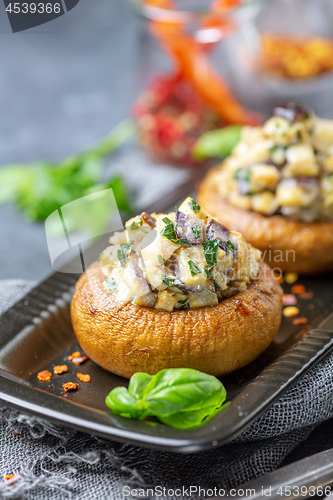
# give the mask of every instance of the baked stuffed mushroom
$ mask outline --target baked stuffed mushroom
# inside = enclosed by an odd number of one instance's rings
[[[110,239],[111,244],[101,255],[99,261],[83,274],[77,284],[71,307],[72,320],[75,333],[81,346],[88,356],[105,369],[128,378],[140,371],[154,374],[164,368],[189,367],[217,376],[225,375],[251,362],[267,348],[279,328],[281,317],[281,302],[282,290],[274,278],[271,270],[261,259],[261,252],[248,244],[240,233],[231,231],[201,208],[193,199],[187,198],[175,212],[167,214],[142,214],[127,221],[125,231],[115,233]]]
[[[248,241],[263,252],[263,258],[274,268],[279,268],[283,271],[294,271],[306,274],[310,274],[333,269],[333,121],[318,118],[311,111],[292,104],[276,107],[272,117],[261,127],[243,127],[240,141],[231,155],[220,166],[211,170],[199,187],[198,202],[232,229],[241,232]]]

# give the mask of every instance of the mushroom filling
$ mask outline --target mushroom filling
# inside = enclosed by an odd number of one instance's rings
[[[116,295],[119,300],[166,311],[213,306],[223,299],[245,290],[249,282],[258,276],[261,252],[248,244],[240,233],[231,231],[207,213],[192,198],[187,198],[176,211],[168,214],[142,214],[127,221],[125,231],[115,233],[110,239],[111,246],[105,249],[100,256],[99,260],[106,278],[103,285],[107,291]]]
[[[241,140],[236,146],[231,156],[224,161],[216,175],[216,181],[220,194],[234,206],[260,213],[267,216],[278,214],[297,220],[308,222],[333,220],[333,120],[321,119],[315,116],[312,112],[294,104],[290,103],[275,108],[272,117],[261,127],[243,127]]]

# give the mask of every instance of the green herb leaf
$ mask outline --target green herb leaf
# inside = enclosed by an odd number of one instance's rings
[[[188,297],[182,300],[178,300],[178,302],[180,305],[181,303],[184,308],[186,306],[188,301],[189,301],[189,298]]]
[[[227,240],[226,247],[226,252],[230,254],[233,254],[234,250],[234,244],[230,241],[229,237]]]
[[[87,150],[74,155],[59,163],[43,162],[36,162],[32,164],[16,164],[5,166],[0,169],[0,204],[12,202],[23,212],[27,219],[32,221],[45,220],[51,213],[74,200],[76,200],[94,192],[112,188],[118,207],[121,211],[128,212],[132,211],[129,195],[124,182],[121,176],[116,176],[104,183],[97,183],[102,175],[104,156],[111,154],[124,142],[134,134],[134,126],[132,121],[125,120],[104,138]],[[95,222],[104,219],[108,220],[110,213],[109,207],[106,207],[102,214],[97,214],[94,218]]]
[[[200,239],[202,235],[202,230],[201,226],[195,226],[191,227],[192,232],[195,239]]]
[[[161,234],[161,235],[166,237],[168,239],[173,242],[177,240],[177,234],[176,236],[175,226],[173,222],[169,220],[166,216],[163,220],[162,218],[163,222],[167,225],[162,229]]]
[[[172,287],[175,286],[179,285],[183,285],[186,284],[182,281],[176,278],[170,278],[165,276],[161,276],[161,280],[164,285]]]
[[[251,170],[243,169],[238,169],[235,174],[235,178],[238,180],[241,180],[249,182],[251,178],[251,174],[252,174]]]
[[[165,259],[159,254],[158,256],[158,260],[160,264],[164,264],[165,263]]]
[[[280,145],[275,145],[269,149],[269,152],[271,160],[277,165],[283,165],[285,161],[285,152],[287,148],[286,146]]]
[[[138,222],[133,221],[130,226],[130,230],[133,231],[135,231],[139,229],[139,226],[142,226],[142,219],[141,221],[137,223]]]
[[[188,204],[192,210],[196,213],[200,213],[201,208],[199,204],[192,199],[188,202]]]
[[[206,267],[205,269],[204,267],[204,270],[206,274],[208,279],[213,279],[213,275],[212,274],[211,269],[210,267]]]
[[[203,242],[204,254],[206,262],[209,268],[210,268],[217,264],[217,255],[219,247],[220,242],[217,238],[212,240],[208,240]]]
[[[223,158],[230,155],[233,149],[240,140],[242,127],[237,125],[232,125],[219,129],[217,129],[204,133],[194,145],[193,154],[194,158],[198,159],[213,158]]]
[[[190,271],[192,277],[196,275],[201,273],[201,269],[191,260],[190,261],[189,259],[188,264]]]
[[[179,238],[178,240],[176,232],[175,225],[169,218],[166,217],[162,219],[163,221],[166,225],[162,230],[160,234],[168,239],[172,242],[176,244],[187,246],[189,245],[188,240],[185,238]]]
[[[104,281],[104,284],[108,291],[113,291],[117,290],[117,285],[115,280],[111,276]]]
[[[121,249],[118,249],[117,253],[117,257],[120,263],[122,268],[125,268],[127,261],[128,256],[130,251],[131,245],[131,243],[125,243],[120,245]]]
[[[129,418],[142,419],[148,416],[156,416],[161,422],[176,428],[185,429],[197,426],[218,413],[226,405],[222,406],[226,398],[225,388],[219,380],[213,376],[188,368],[176,368],[174,369],[165,369],[152,376],[140,372],[133,375],[130,381],[128,390],[123,387],[117,387],[110,392],[106,399],[106,405],[115,413]]]
[[[188,240],[185,238],[181,238],[175,241],[174,242],[174,243],[185,246],[189,246]]]

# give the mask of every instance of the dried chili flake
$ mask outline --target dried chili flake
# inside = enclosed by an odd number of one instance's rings
[[[39,372],[37,376],[38,380],[43,381],[49,381],[51,379],[52,375],[48,370],[44,370],[44,371]]]
[[[68,366],[66,365],[57,365],[53,367],[54,374],[59,375],[68,372]]]
[[[6,474],[4,477],[5,480],[8,481],[14,479],[18,480],[21,476],[20,475],[12,474]],[[12,484],[11,482],[10,484]]]
[[[89,359],[89,357],[87,356],[84,356],[80,357],[74,357],[72,360],[72,361],[75,365],[79,365],[83,363]]]
[[[288,306],[290,307],[286,307],[283,311],[283,315],[286,317],[290,317],[295,316],[299,314],[299,310],[298,308],[293,306]]]
[[[71,354],[73,355],[68,356],[68,360],[72,361],[74,358],[78,358],[81,357],[81,353],[78,351],[75,352]]]
[[[14,434],[21,435],[21,433],[14,430],[10,431]]]
[[[304,285],[298,284],[294,285],[291,289],[291,292],[295,294],[301,294],[305,293],[305,289]]]
[[[314,293],[312,291],[308,291],[310,292],[307,292],[300,294],[300,298],[304,300],[309,300],[313,298],[314,297]]]
[[[90,382],[91,380],[91,378],[89,374],[87,374],[77,373],[77,377],[78,377],[80,381],[85,382]]]
[[[68,382],[62,385],[62,386],[65,392],[71,391],[73,390],[77,390],[79,386],[79,384],[78,383]]]
[[[293,294],[284,294],[282,298],[282,299],[283,306],[292,306],[297,304],[297,299],[295,295]]]
[[[295,318],[292,322],[292,324],[297,326],[299,325],[303,325],[307,324],[308,321],[307,318],[303,317],[298,317],[300,318]]]

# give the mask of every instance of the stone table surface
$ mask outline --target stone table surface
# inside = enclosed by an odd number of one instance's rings
[[[108,132],[128,115],[130,103],[135,94],[135,76],[137,23],[124,0],[80,0],[79,4],[69,13],[45,25],[23,32],[12,34],[2,0],[0,6],[0,165],[12,162],[26,162],[42,159],[59,160],[97,140]],[[40,280],[52,271],[48,254],[43,224],[28,224],[12,206],[0,206],[0,279],[14,278],[33,280]]]

